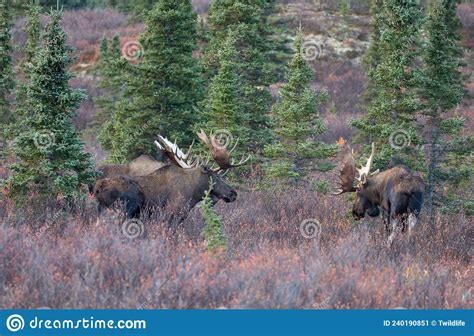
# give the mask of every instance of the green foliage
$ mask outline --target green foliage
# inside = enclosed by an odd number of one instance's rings
[[[200,205],[203,218],[206,225],[202,233],[204,237],[207,244],[207,248],[212,251],[221,249],[225,250],[227,247],[227,240],[224,234],[223,226],[221,217],[213,210],[212,205],[212,201],[209,195],[211,191],[213,186],[211,186],[209,190],[205,193],[203,200]]]
[[[270,37],[270,29],[266,20],[263,16],[267,4],[267,0],[217,0],[212,3],[209,13],[209,23],[211,38],[203,60],[206,70],[207,76],[211,78],[216,75],[220,67],[219,62],[219,50],[224,45],[230,31],[235,35],[235,45],[237,52],[237,71],[240,77],[240,107],[244,128],[250,130],[250,134],[242,135],[251,141],[246,144],[249,149],[256,150],[269,141],[270,135],[268,125],[269,121],[267,115],[270,109],[271,97],[268,87],[271,77],[269,66],[269,55],[271,48]]]
[[[9,167],[12,173],[6,184],[9,191],[9,196],[19,203],[25,200],[31,193],[35,193],[35,197],[44,198],[61,196],[69,201],[80,196],[84,185],[92,182],[96,176],[90,155],[83,152],[83,144],[75,131],[72,120],[80,103],[84,98],[84,94],[78,90],[72,89],[69,85],[70,75],[67,70],[73,61],[69,55],[71,50],[66,44],[66,35],[61,25],[62,14],[58,11],[52,11],[50,21],[43,36],[44,47],[38,52],[31,70],[31,80],[26,89],[26,102],[23,107],[30,109],[18,123],[18,128],[23,130],[14,141],[13,153],[18,160]]]
[[[366,69],[369,81],[367,94],[369,99],[368,106],[368,114],[360,119],[352,121],[352,125],[360,130],[357,140],[366,144],[376,143],[377,153],[374,163],[374,169],[386,167],[389,161],[393,163],[403,163],[416,168],[423,161],[419,146],[421,142],[417,136],[415,118],[416,113],[421,109],[421,104],[417,93],[421,80],[420,70],[416,67],[416,61],[419,54],[419,34],[422,21],[422,12],[418,0],[384,0],[380,2],[375,0],[372,7],[375,12],[373,44],[365,61]],[[393,144],[393,137],[401,132],[406,139],[404,145]],[[408,138],[405,133],[410,135]]]
[[[460,187],[468,183],[472,175],[473,169],[469,156],[474,149],[474,140],[472,136],[467,137],[463,135],[464,125],[464,120],[457,117],[449,117],[445,114],[460,103],[465,94],[460,68],[461,66],[462,50],[459,44],[461,38],[460,33],[461,23],[457,17],[456,10],[458,0],[441,0],[433,5],[426,24],[427,41],[423,52],[424,70],[424,78],[422,94],[425,104],[424,114],[427,120],[422,131],[425,136],[425,145],[429,152],[427,166],[427,201],[429,214],[433,217],[434,213],[433,209],[436,204],[449,209],[458,208],[470,209],[466,205],[474,199],[472,189],[465,199],[446,195],[444,191],[447,186]]]
[[[317,192],[324,193],[328,193],[331,189],[330,183],[327,181],[315,181],[313,184],[314,188]]]
[[[264,154],[272,160],[266,170],[267,176],[271,179],[293,179],[301,177],[307,174],[309,159],[324,159],[335,155],[336,148],[316,140],[318,136],[325,132],[327,128],[319,118],[318,105],[327,99],[327,94],[323,92],[316,94],[310,87],[313,76],[312,71],[304,59],[302,49],[303,37],[301,28],[295,41],[295,54],[289,64],[286,79],[287,83],[281,88],[279,100],[273,108],[273,129],[275,141],[265,147]]]
[[[100,48],[100,60],[98,66],[97,72],[100,78],[99,87],[101,90],[101,95],[97,98],[95,102],[98,109],[91,126],[91,130],[95,132],[99,130],[106,122],[112,119],[117,103],[121,98],[122,77],[120,70],[125,60],[121,59],[120,42],[118,36],[114,36],[112,40],[105,38],[102,40]]]
[[[350,9],[350,4],[349,0],[337,0],[340,15],[344,16],[342,17],[346,17],[349,15]]]
[[[158,133],[173,139],[178,139],[183,146],[188,145],[194,137],[193,126],[200,120],[195,106],[203,97],[203,85],[201,71],[197,61],[193,56],[193,52],[196,48],[197,30],[197,17],[189,0],[159,0],[146,17],[146,28],[140,42],[144,49],[144,57],[142,62],[124,68],[122,79],[124,86],[123,100],[117,104],[116,111],[111,122],[107,123],[101,136],[101,143],[105,149],[110,150],[112,162],[123,162],[133,158],[140,154],[153,154],[157,151],[152,141]]]
[[[245,122],[242,103],[241,102],[242,93],[241,82],[241,77],[238,72],[238,54],[235,47],[236,39],[234,32],[230,32],[219,54],[219,61],[220,67],[218,73],[212,78],[204,105],[203,122],[201,127],[210,132],[220,131],[224,130],[236,137],[239,136],[239,144],[248,144],[251,140],[252,130],[248,128]],[[236,152],[240,152],[238,148]]]
[[[9,99],[9,97],[15,85],[12,61],[12,55],[13,48],[11,42],[11,30],[13,25],[12,21],[11,4],[11,0],[0,0],[0,124],[2,127],[2,133],[4,133],[4,129],[12,120],[11,105]],[[5,134],[0,134],[2,142],[4,139]]]
[[[30,4],[27,9],[27,22],[26,26],[27,40],[25,52],[25,57],[22,64],[22,68],[26,76],[29,77],[29,73],[32,66],[33,60],[36,54],[39,47],[40,41],[40,36],[41,28],[40,19],[41,7],[34,4]]]

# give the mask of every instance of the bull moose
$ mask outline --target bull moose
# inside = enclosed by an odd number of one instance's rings
[[[372,217],[379,217],[381,207],[385,230],[388,234],[388,246],[392,244],[398,230],[406,231],[407,225],[409,236],[416,225],[422,207],[424,190],[424,183],[421,177],[414,175],[407,166],[399,165],[381,172],[378,170],[374,172],[370,173],[375,151],[375,146],[372,142],[372,151],[365,166],[359,169],[355,167],[355,161],[353,155],[353,149],[348,155],[340,172],[340,182],[337,190],[333,193],[337,195],[344,193],[351,192],[355,192],[356,196],[352,210],[352,215],[355,220],[359,220],[367,214]],[[355,186],[353,182],[357,182]]]
[[[147,175],[141,176],[124,176],[120,175],[103,178],[97,181],[94,187],[93,192],[101,207],[109,207],[115,202],[119,200],[124,202],[126,207],[126,213],[128,217],[135,217],[139,215],[142,208],[163,207],[168,204],[182,204],[182,214],[181,221],[185,219],[189,210],[202,200],[206,191],[210,189],[210,197],[214,205],[220,198],[226,202],[234,202],[237,196],[236,191],[224,182],[221,177],[229,168],[239,166],[248,161],[250,157],[243,158],[240,162],[236,163],[230,159],[230,152],[220,147],[218,153],[210,151],[219,168],[213,169],[208,166],[208,162],[203,164],[198,160],[191,160],[190,155],[190,150],[185,154],[178,146],[162,136],[158,136],[158,140],[154,142],[159,150],[170,159],[171,163],[166,164]],[[212,146],[215,141],[212,135],[208,143]],[[200,136],[206,133],[201,131]],[[224,154],[226,159],[222,159]]]

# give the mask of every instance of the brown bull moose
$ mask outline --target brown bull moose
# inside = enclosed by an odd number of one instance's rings
[[[365,167],[358,169],[355,166],[353,151],[348,156],[340,172],[340,182],[337,191],[333,193],[337,195],[348,192],[356,192],[356,198],[353,205],[352,212],[354,219],[359,220],[367,214],[372,217],[376,217],[380,214],[379,207],[382,211],[383,221],[386,231],[389,235],[388,240],[388,245],[391,245],[398,230],[405,231],[408,225],[409,236],[416,225],[422,207],[424,190],[424,182],[420,177],[413,174],[408,167],[399,165],[381,172],[377,171],[370,173],[375,151],[375,147],[372,143],[372,151]]]
[[[190,160],[190,151],[185,155],[177,145],[172,143],[164,137],[159,136],[155,143],[159,149],[169,158],[171,162],[145,176],[116,176],[99,179],[95,184],[93,192],[101,207],[110,207],[115,201],[121,201],[125,203],[127,217],[138,217],[142,208],[164,207],[168,204],[182,204],[181,221],[185,219],[189,210],[202,200],[207,190],[211,190],[209,194],[214,205],[220,198],[226,202],[232,202],[236,200],[237,192],[222,180],[221,176],[228,168],[211,169],[207,164],[202,164],[197,160]],[[226,167],[233,164],[226,162]]]

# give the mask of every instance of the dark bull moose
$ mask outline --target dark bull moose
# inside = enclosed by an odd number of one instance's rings
[[[383,221],[387,233],[389,234],[388,241],[389,246],[392,244],[398,229],[405,232],[408,225],[409,236],[416,225],[422,207],[424,190],[424,182],[420,177],[413,174],[408,167],[399,165],[381,172],[377,171],[370,173],[375,151],[375,147],[372,143],[372,151],[365,167],[358,169],[355,166],[355,161],[353,155],[353,150],[347,157],[343,167],[340,172],[340,183],[337,191],[333,194],[337,195],[348,192],[356,192],[356,198],[353,205],[352,214],[355,220],[359,220],[364,217],[366,213],[372,217],[377,217],[380,213],[379,207],[382,211]],[[357,182],[355,186],[353,182]]]
[[[218,169],[208,167],[207,162],[203,165],[197,160],[190,160],[190,150],[185,155],[177,145],[172,143],[164,137],[159,136],[155,144],[170,160],[172,164],[165,164],[147,175],[135,176],[115,174],[115,170],[106,168],[102,171],[113,173],[97,181],[93,189],[94,194],[101,208],[110,207],[117,201],[121,201],[125,203],[127,217],[138,217],[142,208],[163,207],[168,204],[181,204],[181,220],[185,219],[189,210],[202,200],[207,190],[211,189],[210,194],[211,199],[214,204],[220,199],[226,202],[232,202],[236,200],[237,192],[222,180],[221,175],[229,168],[239,166],[247,162],[250,157],[242,160],[237,164],[231,161],[229,152],[224,148],[215,148],[219,151],[211,151],[212,156],[218,164]],[[213,135],[206,145],[211,146],[216,143]],[[208,138],[203,131],[198,136]],[[221,154],[225,154],[224,159]]]

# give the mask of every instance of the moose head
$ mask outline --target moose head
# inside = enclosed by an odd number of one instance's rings
[[[338,195],[343,193],[352,192],[356,192],[356,198],[353,204],[352,213],[354,219],[359,220],[364,217],[366,213],[372,217],[376,217],[380,214],[380,210],[373,200],[376,198],[374,194],[376,192],[374,188],[370,188],[371,184],[370,177],[379,173],[379,169],[371,173],[370,171],[375,152],[375,146],[372,142],[372,151],[370,156],[367,161],[366,165],[360,168],[356,168],[352,149],[349,155],[348,155],[340,172],[340,181],[337,189],[333,194]]]
[[[236,164],[231,158],[231,152],[235,149],[236,145],[229,152],[225,146],[218,146],[215,138],[211,135],[210,140],[207,136],[204,131],[198,133],[199,138],[208,146],[211,155],[219,167],[215,169],[208,166],[209,160],[203,162],[198,158],[191,158],[191,151],[194,141],[185,154],[176,144],[161,136],[155,142],[156,146],[169,158],[172,163],[184,169],[195,173],[197,180],[207,191],[212,184],[210,196],[214,204],[220,199],[226,202],[232,202],[236,200],[237,195],[236,191],[223,181],[222,176],[231,168],[241,166],[247,162],[250,158],[243,159]]]

